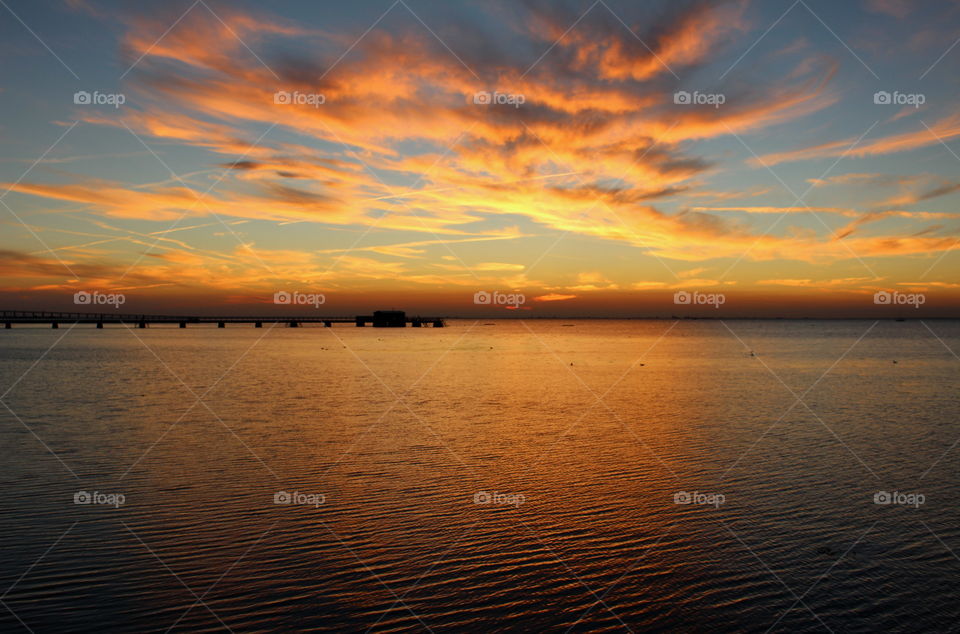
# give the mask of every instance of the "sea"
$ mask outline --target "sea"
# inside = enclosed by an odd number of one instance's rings
[[[214,327],[22,326],[0,331],[0,631],[63,632],[823,632],[948,632],[960,629],[960,389],[960,322],[948,320],[480,320],[451,320],[441,328]]]

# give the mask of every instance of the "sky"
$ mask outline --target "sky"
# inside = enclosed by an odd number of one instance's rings
[[[355,3],[65,0],[1,0],[0,22],[0,308],[204,314],[277,314],[284,311],[348,315],[384,307],[431,315],[527,317],[573,316],[952,317],[960,315],[960,115],[957,111],[960,3],[953,0],[740,0],[705,2],[365,0]]]

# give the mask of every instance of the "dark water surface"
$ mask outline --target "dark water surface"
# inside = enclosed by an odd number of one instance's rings
[[[501,321],[492,326],[457,320],[446,329],[281,328],[15,329],[0,335],[0,442],[3,450],[0,537],[1,630],[45,632],[96,631],[518,631],[957,631],[960,620],[960,472],[960,375],[960,322],[780,321]],[[97,494],[96,504],[75,504],[80,491]],[[890,505],[874,503],[878,492],[899,493]]]

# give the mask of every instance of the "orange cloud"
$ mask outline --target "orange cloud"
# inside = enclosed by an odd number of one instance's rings
[[[533,297],[533,301],[545,302],[562,301],[576,298],[576,295],[568,294],[563,294],[552,293]]]
[[[771,166],[780,163],[830,157],[848,156],[859,157],[889,154],[908,151],[933,145],[960,136],[960,115],[955,114],[944,118],[926,128],[890,136],[859,144],[854,147],[856,137],[816,145],[801,149],[784,152],[767,154],[751,160],[758,165],[764,164]]]
[[[212,169],[156,183],[129,183],[76,178],[45,183],[40,173],[6,186],[19,195],[82,206],[81,211],[103,218],[168,222],[187,215],[276,222],[314,222],[340,230],[360,229],[354,245],[312,251],[261,248],[245,237],[238,250],[216,254],[151,230],[92,240],[68,252],[79,261],[103,256],[102,240],[156,246],[143,266],[145,284],[171,278],[179,268],[197,270],[176,278],[184,284],[241,284],[260,289],[270,279],[305,279],[335,287],[348,281],[362,285],[391,275],[409,286],[439,284],[460,287],[482,280],[508,280],[515,289],[542,281],[540,301],[571,299],[578,293],[664,287],[676,280],[624,280],[600,270],[578,275],[554,272],[549,280],[527,279],[525,249],[516,258],[477,254],[468,259],[436,257],[438,247],[496,240],[522,240],[550,233],[626,245],[655,258],[700,263],[711,259],[782,260],[818,263],[862,257],[919,256],[952,248],[954,238],[933,227],[890,228],[890,235],[851,235],[865,225],[886,218],[938,219],[953,216],[899,209],[958,189],[953,185],[887,197],[884,209],[863,213],[849,205],[811,205],[812,211],[854,219],[836,233],[784,224],[780,233],[767,232],[760,214],[805,214],[808,208],[742,201],[770,193],[770,187],[734,192],[701,191],[710,176],[722,168],[719,155],[697,155],[695,142],[773,127],[825,109],[839,99],[831,87],[838,64],[824,57],[809,57],[763,86],[731,90],[722,109],[675,105],[672,69],[689,69],[704,63],[743,29],[742,3],[698,3],[634,29],[650,50],[599,5],[571,32],[564,13],[522,8],[516,27],[526,42],[550,51],[531,69],[469,37],[458,43],[459,60],[414,22],[410,30],[373,29],[340,60],[353,37],[310,30],[269,16],[224,10],[219,21],[199,4],[158,43],[171,19],[129,19],[123,54],[136,65],[128,77],[131,107],[110,115],[77,112],[83,123],[132,131],[149,145],[191,147],[209,155]],[[926,129],[865,142],[850,153],[854,156],[888,154],[939,143]],[[854,138],[763,156],[767,164],[844,154]],[[474,103],[480,90],[523,95],[523,106]],[[853,174],[821,178],[815,185],[880,183],[880,175]],[[931,126],[944,140],[960,135],[960,115],[952,115]],[[323,96],[323,104],[277,103],[276,91]],[[723,204],[664,211],[683,198],[713,198]],[[689,282],[716,283],[713,263],[686,273]],[[264,50],[302,50],[300,57],[271,58]]]

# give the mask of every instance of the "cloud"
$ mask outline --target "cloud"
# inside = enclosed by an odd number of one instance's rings
[[[562,301],[576,298],[577,295],[570,294],[565,294],[552,293],[544,295],[536,296],[531,299],[534,301],[545,302]]]
[[[19,193],[82,204],[86,210],[117,218],[167,221],[183,214],[224,216],[281,222],[308,221],[450,236],[472,233],[464,228],[485,218],[521,216],[551,229],[631,243],[667,257],[694,259],[739,254],[752,240],[750,228],[693,210],[673,215],[643,203],[667,200],[690,191],[691,179],[713,168],[712,161],[689,153],[688,142],[730,134],[729,130],[756,130],[813,112],[833,102],[826,89],[836,65],[808,63],[799,74],[767,85],[767,91],[734,99],[722,110],[677,107],[672,101],[673,79],[665,66],[689,67],[705,62],[718,43],[742,28],[742,3],[695,3],[646,24],[653,55],[600,6],[532,72],[504,57],[485,58],[483,44],[470,39],[462,55],[503,87],[526,95],[524,109],[472,103],[476,90],[490,88],[414,24],[414,31],[374,29],[328,74],[324,65],[308,55],[258,62],[239,42],[319,46],[321,59],[334,47],[295,24],[231,10],[222,16],[226,27],[203,10],[191,11],[159,45],[152,46],[163,19],[136,16],[123,43],[129,57],[141,60],[130,75],[139,106],[114,116],[80,113],[86,123],[131,129],[150,143],[159,141],[200,148],[216,155],[221,172],[206,198],[203,185],[169,183],[125,187],[122,182],[57,184],[24,182],[13,187]],[[534,3],[523,36],[531,42],[553,43],[552,13]],[[274,102],[275,91],[323,92],[326,101],[320,108]],[[423,254],[416,250],[379,248],[381,254],[411,259]],[[289,133],[279,142],[275,133],[261,136],[274,125]]]
[[[770,285],[792,287],[806,287],[810,288],[833,287],[841,286],[846,287],[860,286],[866,283],[875,281],[874,278],[866,277],[853,277],[849,278],[827,279],[814,280],[812,279],[774,279],[760,280],[755,283],[762,285]]]
[[[906,17],[912,10],[911,3],[906,0],[865,0],[864,3],[866,9],[872,12],[886,15],[893,18],[902,19]]]
[[[752,214],[783,214],[787,213],[796,214],[812,212],[821,213],[830,213],[844,215],[857,215],[856,211],[851,209],[834,207],[816,207],[801,204],[792,207],[770,206],[738,206],[716,207],[691,207],[691,210],[698,211],[710,211],[717,212],[734,211]]]
[[[884,155],[910,151],[924,147],[935,145],[953,138],[960,136],[960,115],[955,114],[946,117],[927,127],[914,131],[889,136],[855,145],[858,139],[854,137],[820,144],[796,150],[767,154],[751,160],[754,164],[772,166],[780,163],[842,156],[857,157]]]
[[[817,178],[811,178],[806,181],[817,187],[823,187],[831,185],[848,185],[855,184],[859,185],[863,184],[883,186],[890,185],[901,185],[915,182],[922,175],[908,175],[904,176],[878,173],[849,173]]]
[[[779,53],[766,82],[730,82],[722,109],[674,105],[672,95],[700,70],[730,46],[737,50],[747,27],[743,2],[672,2],[660,13],[639,2],[613,15],[600,3],[568,31],[581,14],[566,5],[535,1],[475,10],[510,14],[505,30],[450,20],[441,28],[445,42],[455,42],[456,57],[414,18],[376,26],[361,39],[341,29],[315,29],[275,16],[225,6],[216,17],[199,4],[157,42],[173,21],[161,7],[148,14],[123,14],[122,54],[134,68],[126,78],[130,107],[108,114],[77,108],[76,116],[86,124],[134,133],[159,153],[202,154],[210,167],[159,182],[109,180],[38,170],[9,188],[54,211],[126,225],[128,220],[168,224],[184,216],[211,219],[304,223],[358,236],[314,250],[262,248],[246,232],[238,249],[201,249],[165,235],[144,266],[156,282],[193,266],[204,275],[184,274],[184,284],[200,283],[204,276],[259,288],[269,277],[364,283],[392,275],[406,284],[464,285],[475,275],[527,283],[524,265],[484,250],[462,259],[459,244],[517,240],[555,234],[632,246],[641,255],[692,263],[724,258],[821,262],[854,257],[919,255],[949,248],[951,238],[943,228],[891,226],[890,235],[852,235],[864,225],[884,219],[932,220],[938,217],[901,208],[956,192],[956,185],[863,172],[810,180],[815,185],[917,186],[880,201],[889,208],[860,211],[854,203],[811,205],[813,211],[853,219],[838,235],[799,226],[768,234],[761,215],[792,213],[791,220],[809,209],[785,207],[780,199],[745,201],[772,193],[769,187],[731,187],[729,192],[704,189],[715,175],[726,179],[729,157],[706,142],[750,131],[778,139],[778,127],[837,104],[840,94],[833,86],[838,64],[800,42]],[[605,273],[598,268],[575,278],[556,269],[546,289],[572,293],[662,287],[662,280],[630,281]],[[852,157],[891,154],[940,143],[926,128],[866,141],[849,152]],[[767,164],[843,155],[856,139],[848,138],[762,156]],[[115,238],[94,236],[68,253],[79,258],[103,258],[102,240],[117,240],[126,248],[151,244],[152,228]],[[474,103],[478,91],[524,96],[523,106]],[[930,126],[944,140],[960,135],[960,115],[951,115]],[[322,105],[276,102],[277,91],[324,96]],[[717,206],[682,207],[684,198],[721,203]],[[690,267],[689,279],[717,267],[710,265]]]

